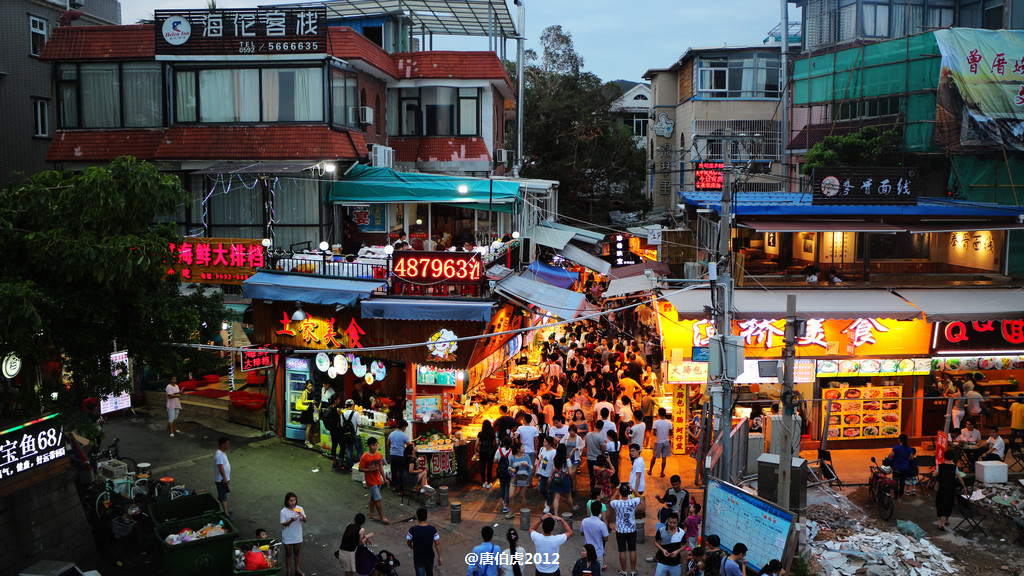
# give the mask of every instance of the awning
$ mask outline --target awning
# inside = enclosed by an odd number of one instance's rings
[[[192,172],[193,175],[234,174],[292,174],[301,172],[305,170],[314,168],[320,162],[310,161],[293,161],[291,162],[234,162],[220,163],[213,166]]]
[[[600,274],[607,274],[611,268],[611,264],[573,245],[569,244],[557,252],[564,258],[574,262]]]
[[[813,205],[811,193],[791,192],[738,192],[733,197],[732,209],[739,217],[755,217],[774,218],[798,216],[813,219],[847,219],[861,217],[899,217],[904,219],[923,218],[1002,218],[1014,220],[1024,212],[1024,207],[937,197],[920,197],[915,205]],[[680,191],[680,198],[685,203],[678,206],[686,211],[687,205],[712,209],[719,213],[721,209],[721,192],[691,191]]]
[[[513,276],[496,283],[495,292],[518,303],[532,305],[552,315],[565,320],[572,319],[593,309],[583,294],[569,290],[562,289],[545,283],[527,279],[517,276]]]
[[[488,322],[492,317],[494,301],[464,301],[415,299],[417,300],[393,299],[368,299],[361,303],[361,317],[365,319],[466,321]]]
[[[339,304],[350,306],[369,297],[372,292],[386,285],[384,281],[370,281],[334,278],[300,274],[280,274],[272,272],[259,272],[242,283],[244,297],[255,299],[293,301],[322,305]]]
[[[612,279],[620,279],[644,275],[646,270],[651,270],[655,273],[664,276],[670,274],[670,269],[668,265],[658,261],[646,260],[642,263],[628,266],[617,267],[609,271],[608,276]]]
[[[838,221],[817,221],[795,220],[790,221],[758,220],[745,220],[738,222],[739,226],[753,229],[758,232],[860,232],[883,233],[893,233],[906,231],[904,227],[879,222],[855,221],[846,220]]]
[[[934,233],[976,231],[1017,230],[1024,230],[1024,223],[1010,222],[995,222],[988,220],[986,221],[958,221],[912,224],[905,226],[906,231],[913,233]]]
[[[1024,318],[1024,288],[979,288],[895,289],[897,294],[924,312],[926,319],[930,322],[953,321],[976,321],[1018,319]]]
[[[561,250],[574,238],[575,234],[570,231],[559,230],[543,226],[536,226],[526,231],[524,236],[531,239],[535,244]]]
[[[538,224],[541,226],[574,233],[574,240],[590,244],[596,244],[602,241],[605,237],[605,233],[591,231],[550,221],[545,221]]]
[[[398,172],[388,168],[366,166],[357,164],[352,167],[343,179],[332,184],[329,195],[329,202],[343,204],[398,203],[441,203],[457,205],[472,205],[476,207],[514,202],[520,199],[518,183],[499,180],[447,176],[434,174]]]
[[[542,281],[557,287],[566,289],[570,287],[578,281],[578,275],[559,267],[549,265],[539,262],[534,262],[528,266],[528,271],[532,273],[535,277]]]
[[[603,294],[603,298],[611,298],[648,291],[654,289],[654,281],[644,275],[639,275],[621,279],[614,279],[609,282],[607,290]]]
[[[891,318],[899,320],[907,320],[922,317],[921,311],[902,298],[883,289],[847,289],[838,287],[803,290],[735,290],[733,307],[734,319],[780,319],[786,316],[787,294],[797,294],[797,316],[801,318],[821,319]],[[710,289],[695,289],[687,291],[666,294],[665,298],[677,309],[680,319],[707,318],[704,307],[711,304]]]

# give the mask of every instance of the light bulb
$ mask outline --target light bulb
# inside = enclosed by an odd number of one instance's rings
[[[330,247],[330,244],[326,241],[322,241],[319,243],[319,247],[321,251],[328,251]]]
[[[462,195],[464,195],[468,194],[469,190],[468,186],[466,185],[459,185],[458,188],[458,193]]]
[[[514,239],[518,239],[520,238],[520,234],[518,231],[514,231],[512,234],[512,238]]]
[[[384,250],[387,255],[392,255],[394,251],[394,246],[389,244],[385,246]]]

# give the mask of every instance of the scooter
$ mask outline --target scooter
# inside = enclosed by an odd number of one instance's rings
[[[868,484],[869,492],[877,503],[879,507],[880,514],[883,520],[889,520],[892,516],[894,512],[894,499],[893,495],[896,484],[896,480],[891,477],[891,468],[883,460],[883,466],[879,467],[875,458],[872,456],[870,470],[871,476]]]

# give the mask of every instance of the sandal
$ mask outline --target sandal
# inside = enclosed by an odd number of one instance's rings
[[[385,519],[381,519],[381,523],[384,525],[389,525],[390,523],[388,519],[384,518]]]

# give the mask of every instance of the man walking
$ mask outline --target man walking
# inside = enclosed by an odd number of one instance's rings
[[[588,512],[590,515],[581,522],[580,528],[586,544],[590,544],[594,546],[598,561],[603,567],[604,563],[604,558],[605,544],[609,537],[609,533],[608,526],[602,517],[602,502],[594,500],[590,502]]]
[[[629,453],[632,464],[629,480],[630,487],[637,493],[642,496],[645,490],[645,476],[646,468],[644,460],[641,454],[641,450],[640,445],[634,442],[629,447]]]
[[[500,547],[491,543],[494,532],[492,526],[486,525],[481,530],[482,543],[473,548],[472,552],[476,559],[475,563],[468,565],[468,569],[467,576],[498,576],[499,568],[498,562],[501,551]]]
[[[561,545],[567,541],[573,534],[572,529],[564,519],[560,517],[556,518],[563,524],[564,533],[556,535],[552,534],[555,527],[556,517],[546,512],[544,515],[535,520],[530,530],[530,534],[535,546],[535,551],[538,558],[535,562],[535,568],[537,576],[560,576],[559,564],[558,559],[560,555],[559,550]],[[537,531],[539,526],[543,532]]]
[[[405,432],[408,423],[403,419],[399,418],[396,423],[396,428],[386,439],[386,445],[389,456],[389,461],[391,466],[392,482],[392,486],[400,494],[405,490],[403,475],[407,468],[407,464],[404,458],[404,452],[406,444],[408,444],[408,437]]]
[[[592,488],[596,486],[595,470],[597,458],[603,453],[606,437],[601,430],[602,426],[602,420],[598,417],[594,425],[584,438],[589,475],[590,485]]]
[[[166,406],[168,413],[168,418],[170,437],[174,438],[176,430],[176,422],[181,410],[180,395],[180,389],[178,385],[176,377],[171,377],[169,384],[165,388],[167,398],[166,402]]]
[[[615,513],[615,526],[617,546],[619,553],[620,569],[617,576],[637,576],[636,567],[636,530],[635,511],[644,509],[644,500],[626,483],[620,484],[618,492],[610,504]]]
[[[406,540],[409,548],[413,550],[413,562],[416,576],[433,576],[433,563],[436,550],[437,566],[442,566],[442,553],[439,534],[435,527],[427,523],[428,512],[426,508],[420,508],[416,510],[417,525],[409,529]]]
[[[358,431],[361,416],[355,409],[355,402],[351,399],[345,400],[345,409],[341,415],[341,431],[342,443],[344,447],[345,459],[346,464],[343,470],[350,470],[352,466],[359,462],[362,454],[362,447]]]
[[[658,419],[652,425],[653,438],[652,459],[648,474],[652,475],[658,457],[662,458],[660,476],[664,478],[667,459],[670,454],[671,443],[672,423],[668,418],[666,409],[661,406],[658,410]]]
[[[363,473],[365,481],[370,493],[369,519],[374,519],[373,512],[377,510],[379,519],[384,525],[388,525],[389,521],[383,514],[382,504],[381,485],[388,483],[382,474],[383,464],[383,457],[378,451],[378,439],[372,436],[367,439],[368,452],[364,453],[359,460],[359,471]]]
[[[227,503],[228,499],[230,475],[230,464],[226,452],[230,446],[230,439],[225,436],[221,436],[218,441],[219,449],[216,451],[214,459],[215,475],[215,483],[217,490],[218,500],[222,505],[225,515],[231,518]]]

